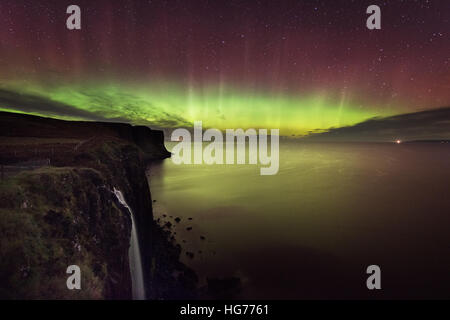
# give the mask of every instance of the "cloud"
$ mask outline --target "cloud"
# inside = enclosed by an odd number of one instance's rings
[[[312,133],[305,138],[306,140],[319,141],[392,141],[397,139],[406,140],[427,140],[450,139],[450,107],[445,107],[426,111],[404,114],[382,118],[373,118],[355,125],[338,128],[333,128],[325,132],[317,133]]]
[[[98,114],[79,109],[73,106],[59,102],[37,95],[21,93],[14,91],[4,89],[0,89],[0,107],[11,110],[37,114],[42,115],[72,117],[89,120],[105,120],[105,118]]]

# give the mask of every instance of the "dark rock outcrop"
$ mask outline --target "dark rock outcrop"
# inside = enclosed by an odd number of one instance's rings
[[[97,137],[108,137],[117,138],[128,142],[134,144],[140,148],[147,160],[167,158],[171,155],[166,149],[164,145],[164,136],[162,131],[158,130],[153,130],[144,126],[133,126],[129,124],[118,123],[80,121],[67,121],[40,117],[36,116],[4,112],[0,112],[0,137],[21,137],[71,139],[77,139],[81,142]]]

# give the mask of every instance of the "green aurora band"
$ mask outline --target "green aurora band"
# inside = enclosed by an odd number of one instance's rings
[[[145,85],[122,84],[97,81],[88,81],[82,84],[40,84],[36,82],[0,84],[2,88],[16,93],[21,96],[28,95],[45,99],[50,104],[64,105],[71,110],[61,113],[57,106],[51,110],[27,110],[21,109],[20,103],[15,105],[0,99],[0,110],[18,112],[61,118],[68,120],[92,120],[119,121],[147,125],[160,128],[192,127],[194,121],[203,121],[203,128],[217,128],[221,130],[229,128],[265,128],[269,129],[278,128],[282,136],[305,135],[309,133],[356,124],[370,118],[388,116],[399,112],[398,106],[393,110],[374,105],[367,105],[349,98],[349,94],[333,95],[326,91],[293,95],[282,93],[248,91],[228,88],[223,85],[211,86],[200,88],[170,84],[166,82],[152,83]],[[70,116],[71,111],[82,111],[93,116],[81,116],[75,112]]]

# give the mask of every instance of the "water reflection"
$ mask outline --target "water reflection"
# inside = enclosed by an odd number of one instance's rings
[[[194,268],[200,276],[239,276],[244,284],[243,298],[302,298],[367,297],[374,295],[365,288],[366,266],[377,263],[382,269],[382,292],[378,297],[450,297],[450,236],[448,230],[450,215],[450,198],[448,192],[450,177],[450,149],[448,145],[428,144],[312,144],[286,142],[280,144],[280,172],[274,176],[261,176],[255,165],[174,165],[170,159],[152,165],[149,172],[152,195],[155,200],[155,215],[160,218],[164,215],[181,218],[180,224],[175,224],[176,239],[186,251],[196,253],[193,259],[183,255],[184,262]]]

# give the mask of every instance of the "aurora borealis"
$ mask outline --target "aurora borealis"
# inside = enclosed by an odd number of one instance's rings
[[[448,1],[225,1],[38,1],[6,1],[0,4],[0,92],[0,109],[70,119],[121,121],[163,128],[186,127],[201,119],[206,127],[225,128],[278,128],[283,135],[298,135],[356,124],[368,119],[439,108],[450,105],[450,54],[449,31],[450,5]],[[65,27],[66,9],[69,4],[79,4],[82,14],[82,30],[70,31]],[[369,4],[379,4],[382,12],[382,29],[371,31],[365,28],[366,9]]]

